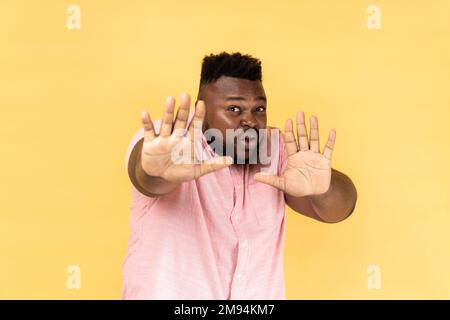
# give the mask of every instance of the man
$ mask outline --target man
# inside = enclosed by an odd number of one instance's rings
[[[308,138],[303,111],[296,114],[297,135],[295,135],[292,121],[287,119],[282,139],[273,139],[278,131],[267,127],[267,100],[261,80],[261,62],[256,58],[238,53],[224,53],[206,56],[203,61],[199,91],[194,113],[190,111],[190,97],[186,94],[182,94],[180,105],[175,115],[175,101],[171,96],[167,98],[162,120],[153,122],[145,109],[141,115],[143,127],[133,138],[126,157],[128,174],[132,183],[131,230],[128,254],[123,265],[123,299],[285,299],[283,267],[283,247],[285,224],[285,203],[296,212],[323,222],[333,223],[345,220],[354,210],[357,194],[352,181],[344,174],[331,168],[331,158],[336,136],[335,130],[331,130],[322,153],[319,148],[318,119],[310,117],[310,133]],[[270,164],[264,163],[258,151],[262,145],[270,146]],[[177,154],[188,155],[188,161],[175,161]],[[216,132],[208,138],[207,131]]]

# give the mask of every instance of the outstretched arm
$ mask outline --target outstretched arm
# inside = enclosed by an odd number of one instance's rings
[[[356,204],[357,194],[356,188],[350,178],[343,173],[333,169],[332,170],[331,180],[329,189],[324,194],[313,195],[301,197],[295,197],[285,194],[286,204],[292,209],[297,212],[323,222],[332,223],[340,222],[350,216],[354,209]]]
[[[308,138],[303,112],[298,112],[296,117],[297,127],[297,140],[294,134],[292,120],[288,119],[285,125],[284,141],[288,157],[287,167],[282,176],[270,175],[258,173],[254,176],[256,180],[273,186],[281,190],[285,193],[286,204],[295,211],[323,222],[334,223],[344,220],[353,212],[356,203],[357,195],[356,189],[350,178],[344,174],[331,168],[331,160],[337,132],[331,130],[322,153],[320,152],[318,122],[315,116],[310,118],[310,137]]]
[[[192,180],[214,171],[222,169],[230,165],[233,160],[229,157],[221,157],[204,161],[197,161],[195,157],[195,141],[199,138],[205,115],[205,105],[203,101],[198,101],[192,121],[188,124],[190,105],[190,96],[184,93],[181,98],[181,103],[174,121],[175,101],[171,96],[167,98],[160,133],[156,135],[150,116],[146,110],[142,110],[141,119],[144,131],[144,137],[134,148],[131,154],[128,165],[128,174],[134,186],[142,193],[151,197],[157,197],[165,194],[175,189],[180,183]],[[180,156],[181,161],[174,161],[173,155]]]

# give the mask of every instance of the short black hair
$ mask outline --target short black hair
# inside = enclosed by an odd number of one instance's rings
[[[259,59],[246,54],[242,54],[238,52],[234,53],[220,52],[222,53],[206,55],[203,59],[201,73],[200,85],[216,82],[221,76],[233,77],[255,81],[257,80],[262,81],[261,62]]]

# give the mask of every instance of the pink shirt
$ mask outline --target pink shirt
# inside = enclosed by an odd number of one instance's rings
[[[131,232],[127,255],[122,267],[123,275],[123,299],[285,299],[283,263],[283,248],[285,225],[285,206],[284,193],[270,186],[253,180],[253,174],[261,169],[259,165],[232,165],[227,168],[208,174],[198,179],[180,184],[175,190],[158,198],[153,198],[143,195],[132,185],[131,216],[130,220]],[[271,165],[279,175],[285,168],[287,157],[282,139],[280,139],[280,148],[272,159]],[[126,167],[133,147],[143,136],[143,128],[133,136],[126,155]],[[202,134],[201,141],[203,152],[210,156],[216,156]],[[155,130],[159,132],[160,120],[154,122]]]

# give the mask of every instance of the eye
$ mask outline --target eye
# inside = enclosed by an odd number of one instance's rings
[[[260,106],[256,108],[256,112],[265,112],[266,110],[267,109],[263,106]]]
[[[230,106],[226,109],[235,113],[236,113],[241,111],[240,107],[236,106]]]

